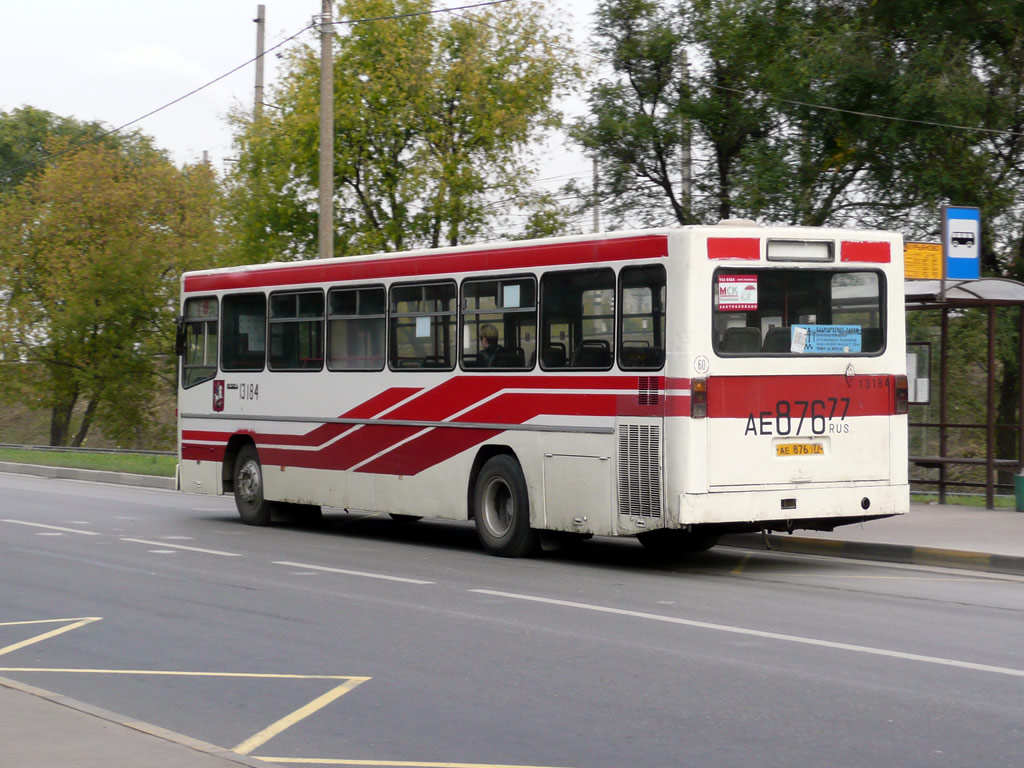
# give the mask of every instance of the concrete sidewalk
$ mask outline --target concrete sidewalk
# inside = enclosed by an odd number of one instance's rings
[[[129,720],[110,712],[70,698],[15,681],[0,677],[0,766],[26,768],[230,768],[268,766],[267,762],[237,754],[216,746],[142,722]]]
[[[794,553],[823,555],[1024,575],[1024,513],[1008,510],[989,510],[973,507],[914,503],[908,515],[839,527],[833,532],[796,531],[793,535],[773,534],[766,537],[771,550]],[[755,549],[765,549],[765,537],[754,534],[724,536],[721,545]]]

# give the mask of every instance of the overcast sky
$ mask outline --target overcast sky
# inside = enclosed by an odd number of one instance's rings
[[[181,96],[252,59],[255,54],[257,0],[175,0],[171,3],[130,0],[0,0],[0,110],[7,111],[26,104],[64,116],[101,121],[113,127],[121,126]],[[206,149],[216,168],[231,154],[230,133],[224,117],[234,105],[251,110],[255,73],[252,63],[231,76],[134,126],[149,135],[179,163],[199,160]],[[302,30],[320,10],[320,0],[266,0],[266,49]],[[558,0],[567,10],[580,41],[584,38],[597,0]],[[550,168],[564,174],[587,170],[585,159],[565,156],[564,150],[554,152]],[[276,58],[271,53],[266,59],[265,84],[274,83]],[[463,6],[477,0],[434,0],[433,8]],[[580,109],[578,100],[570,109]]]

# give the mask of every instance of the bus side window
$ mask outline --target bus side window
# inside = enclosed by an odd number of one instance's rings
[[[609,369],[612,363],[611,351],[614,338],[615,318],[615,273],[610,269],[590,269],[546,273],[541,281],[541,356],[542,368]],[[567,359],[553,351],[560,347],[571,353]]]
[[[222,333],[221,368],[226,371],[262,371],[265,364],[266,338],[266,296],[262,293],[225,295],[222,302]]]
[[[392,285],[390,294],[391,318],[389,338],[390,350],[390,368],[400,370],[424,369],[453,370],[455,361],[454,357],[457,293],[456,283],[450,281],[429,283]]]
[[[661,368],[665,359],[665,328],[666,274],[663,265],[627,267],[621,271],[619,281],[619,367],[624,369],[655,370]]]
[[[330,370],[356,370],[379,371],[384,368],[386,341],[386,295],[383,286],[332,289],[328,295],[328,356],[327,365]]]
[[[218,328],[217,313],[218,309],[216,297],[189,298],[185,303],[183,318],[184,344],[182,367],[182,384],[185,389],[213,378],[216,374],[217,368],[216,358],[217,354]]]
[[[271,294],[269,325],[270,339],[269,366],[271,370],[306,371],[320,371],[323,365],[324,295],[321,290]]]
[[[521,370],[533,367],[537,345],[536,280],[532,277],[510,277],[497,280],[467,280],[463,282],[461,307],[462,321],[462,367],[467,368],[482,368],[512,370]]]

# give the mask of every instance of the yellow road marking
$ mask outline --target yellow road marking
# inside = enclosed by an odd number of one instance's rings
[[[0,667],[0,672],[32,672],[55,673],[83,673],[123,675],[202,677],[245,678],[275,679],[314,680],[356,680],[363,682],[371,678],[346,675],[319,675],[223,672],[181,671],[149,670],[93,669],[59,668],[7,667]]]
[[[345,682],[255,734],[232,749],[238,754],[247,755],[280,733],[326,706],[371,678],[367,677],[353,677]]]
[[[50,619],[3,622],[0,622],[0,626],[14,626],[40,624],[48,624],[80,621],[84,618],[91,618],[95,620],[99,617],[76,617],[72,618]]]
[[[742,573],[746,565],[752,556],[751,554],[746,554],[737,565],[732,569],[731,573],[734,575],[738,575]]]
[[[295,758],[256,756],[260,760],[285,764],[330,765],[353,766],[380,766],[386,768],[554,768],[544,766],[474,763],[407,761],[370,760],[350,759],[314,758]]]
[[[73,623],[16,643],[12,644],[0,649],[0,656],[51,638],[84,626],[93,622],[101,620],[101,617],[86,617],[78,620],[73,619],[53,620],[49,620],[34,622],[11,622],[4,625],[9,626],[15,625],[23,623],[27,624],[32,623],[54,623],[58,621],[72,621]]]

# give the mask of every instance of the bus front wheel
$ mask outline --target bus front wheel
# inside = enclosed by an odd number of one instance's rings
[[[246,445],[239,451],[234,468],[233,482],[236,507],[243,522],[249,525],[264,526],[270,523],[274,504],[264,498],[264,490],[262,470],[257,451],[253,445]]]
[[[528,489],[520,466],[514,458],[506,454],[499,454],[487,460],[478,476],[474,492],[474,514],[477,533],[482,544],[489,553],[505,557],[524,557],[536,550],[539,540],[537,532],[530,528],[530,513]]]

